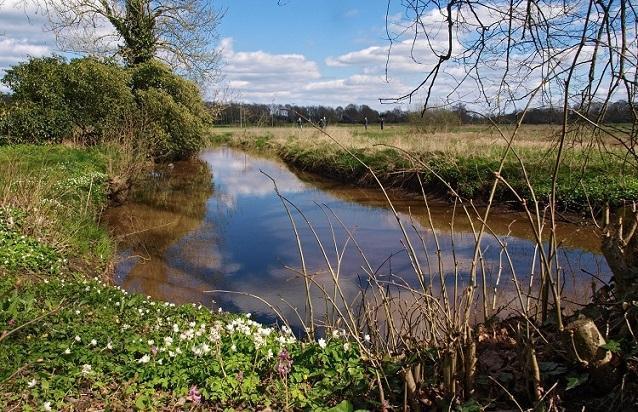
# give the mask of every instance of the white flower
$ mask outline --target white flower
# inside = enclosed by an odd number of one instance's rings
[[[112,343],[109,341],[106,346],[107,349],[111,350],[112,348]]]
[[[159,359],[157,363],[160,365],[164,364],[163,363],[163,360],[161,359]]]
[[[235,344],[233,344],[230,349],[231,349],[232,352],[236,352],[237,348]]]
[[[196,322],[190,322],[189,325],[189,327],[194,328],[196,326]]]
[[[74,339],[75,339],[76,342],[80,342],[81,340],[81,338],[80,337],[76,335]]]
[[[67,348],[64,352],[65,355],[69,355],[71,353],[70,348]]]
[[[150,346],[154,345],[155,341],[151,339],[152,340],[148,340],[147,342],[149,346]]]
[[[115,306],[120,306],[120,302],[118,300],[116,303],[115,301]]]
[[[173,324],[173,331],[175,332],[179,332],[179,326],[177,324]]]
[[[222,313],[222,309],[220,306],[218,309],[218,313]]]
[[[75,310],[75,314],[78,315],[81,313],[80,310]]]
[[[335,329],[335,330],[332,331],[332,337],[334,338],[338,338],[339,336],[339,331]]]
[[[266,359],[268,360],[273,358],[274,355],[271,349],[269,349],[266,355]]]
[[[139,363],[140,363],[144,364],[149,362],[150,360],[150,356],[147,354],[146,354],[141,358],[136,361]]]
[[[173,342],[173,338],[171,337],[164,337],[164,342],[166,346],[171,346]]]
[[[343,344],[343,347],[344,351],[349,351],[351,347],[350,343],[348,342],[347,342]]]
[[[251,317],[251,313],[246,313],[246,317],[249,318]]]
[[[97,346],[97,341],[94,339],[92,339],[90,343],[92,347],[93,346]]]
[[[33,379],[27,383],[28,387],[31,388],[35,387],[37,383],[37,381],[35,378]]]
[[[170,357],[172,358],[176,356],[175,352],[171,351],[168,352]]]
[[[84,364],[82,367],[81,373],[84,375],[88,375],[92,370],[92,366],[88,364]]]
[[[323,349],[326,347],[326,343],[325,339],[321,338],[318,341],[319,346]]]
[[[370,342],[370,335],[366,334],[364,337],[364,339],[366,342]]]
[[[48,402],[48,401],[43,404],[43,409],[46,411],[52,411],[51,402]]]

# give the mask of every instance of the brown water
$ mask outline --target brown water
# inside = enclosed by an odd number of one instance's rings
[[[120,261],[116,270],[116,282],[128,290],[175,303],[197,302],[235,312],[252,312],[262,321],[272,320],[271,312],[259,301],[245,296],[205,292],[211,290],[229,290],[254,294],[280,306],[286,315],[293,315],[287,304],[303,309],[305,301],[303,281],[285,266],[298,268],[300,264],[295,237],[285,210],[275,193],[273,183],[261,171],[275,179],[280,192],[300,209],[312,224],[325,246],[331,262],[336,263],[338,254],[344,254],[340,264],[341,284],[349,298],[355,297],[366,280],[361,256],[336,217],[353,233],[373,268],[382,276],[401,276],[413,285],[415,277],[403,247],[401,233],[379,190],[353,187],[294,172],[279,161],[258,157],[230,149],[216,149],[202,153],[201,161],[177,162],[174,167],[157,170],[138,186],[129,203],[109,210],[106,215],[106,223],[120,239]],[[599,242],[591,228],[565,223],[559,227],[559,238],[563,241],[559,260],[564,270],[564,295],[572,301],[586,302],[591,290],[592,273],[603,279],[610,278],[610,271],[598,249]],[[451,205],[439,202],[430,204],[433,225],[441,246],[446,283],[452,284],[455,262],[459,269],[461,283],[467,282],[474,249],[474,236],[467,221],[458,208],[453,233],[450,226],[453,210]],[[534,255],[531,229],[520,213],[498,211],[492,214],[489,223],[490,230],[506,243],[519,279],[526,285]],[[396,205],[409,228],[411,214],[414,228],[410,228],[410,235],[420,254],[424,266],[436,271],[434,235],[422,199],[394,194]],[[492,234],[487,234],[482,244],[490,287],[499,282],[499,305],[513,292],[512,274],[506,263],[498,281],[498,273],[502,248]],[[293,210],[305,252],[306,263],[320,284],[329,285],[331,279],[316,240],[299,213]],[[415,230],[423,236],[428,254],[424,252]]]

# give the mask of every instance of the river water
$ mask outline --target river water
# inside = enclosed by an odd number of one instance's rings
[[[225,148],[202,152],[199,161],[186,161],[156,170],[137,186],[127,204],[107,210],[105,222],[120,241],[119,260],[114,281],[128,290],[175,303],[196,302],[234,312],[249,312],[265,322],[274,320],[271,310],[257,298],[212,290],[233,291],[256,295],[279,307],[284,314],[293,318],[293,306],[303,312],[305,302],[304,282],[296,273],[301,267],[296,237],[281,198],[276,195],[273,178],[281,195],[287,199],[303,248],[306,267],[316,283],[329,289],[333,279],[326,256],[348,300],[353,299],[367,283],[370,267],[379,278],[404,280],[406,285],[418,286],[398,225],[379,190],[338,183],[291,170],[279,161]],[[431,201],[429,215],[422,199],[392,192],[393,197],[428,280],[432,273],[434,290],[439,290],[435,233],[441,249],[441,265],[449,292],[455,282],[462,287],[467,284],[474,247],[474,235],[467,219],[457,207],[453,229],[451,225],[454,207],[446,203]],[[505,306],[513,299],[513,275],[498,239],[507,247],[517,278],[526,289],[535,255],[532,232],[522,213],[499,211],[490,216],[489,229],[482,243],[490,305]],[[563,294],[569,302],[586,302],[591,293],[593,274],[604,281],[610,278],[610,272],[599,250],[599,240],[590,227],[564,223],[558,230],[562,245],[559,259],[563,272]],[[323,245],[323,251],[307,223],[307,218]],[[322,301],[316,285],[312,292],[316,301]],[[497,284],[496,302],[491,295]],[[533,273],[538,277],[537,262]]]

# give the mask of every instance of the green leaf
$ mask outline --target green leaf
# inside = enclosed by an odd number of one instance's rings
[[[579,386],[587,381],[589,377],[589,374],[585,373],[582,374],[574,375],[567,376],[567,383],[566,390],[570,390],[575,388]]]
[[[328,410],[330,412],[354,412],[354,408],[351,402],[344,400],[339,404]]]
[[[471,400],[467,402],[460,406],[458,410],[461,412],[481,412],[482,408],[480,404],[474,400]]]
[[[620,342],[614,340],[610,340],[605,344],[601,347],[612,352],[613,353],[620,353],[621,351],[621,347]]]

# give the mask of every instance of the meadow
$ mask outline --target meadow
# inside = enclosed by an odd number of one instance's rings
[[[213,128],[211,141],[244,148],[269,151],[276,154],[285,161],[302,169],[346,181],[362,184],[375,184],[364,166],[353,158],[353,153],[370,166],[379,176],[384,184],[420,192],[417,173],[428,191],[449,196],[449,185],[463,197],[477,201],[487,200],[494,177],[514,129],[508,125],[427,126],[391,125],[382,130],[377,126],[370,126],[367,131],[361,126],[328,126],[324,132],[307,124],[303,129],[289,127]],[[580,212],[588,210],[591,205],[597,209],[606,204],[616,206],[638,199],[637,165],[616,142],[600,135],[575,130],[568,133],[557,181],[557,201],[563,209]],[[526,179],[530,180],[535,196],[542,201],[549,197],[560,128],[549,125],[523,125],[516,133],[500,174],[505,184],[497,189],[496,200],[511,201],[517,198],[515,191],[521,197],[530,198],[532,194]]]

